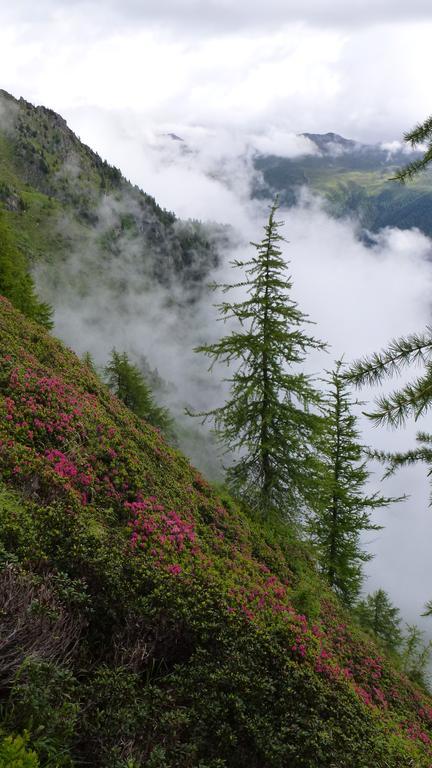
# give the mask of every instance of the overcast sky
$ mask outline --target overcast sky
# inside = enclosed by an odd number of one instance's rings
[[[86,109],[138,114],[147,124],[178,127],[184,124],[213,125],[264,132],[269,126],[295,131],[335,131],[357,139],[373,141],[396,139],[415,122],[427,116],[431,109],[429,77],[432,66],[432,5],[430,0],[243,0],[99,0],[93,3],[82,0],[17,0],[0,4],[0,68],[3,88],[36,103],[43,103],[63,113],[76,129]]]

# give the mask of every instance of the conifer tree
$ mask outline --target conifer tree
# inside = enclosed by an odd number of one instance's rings
[[[416,420],[427,413],[432,406],[432,329],[428,327],[424,333],[417,333],[392,341],[387,349],[355,362],[346,374],[347,380],[358,386],[367,385],[379,385],[387,378],[399,375],[405,368],[423,366],[423,371],[420,376],[394,392],[377,398],[375,410],[367,414],[375,424],[394,427],[403,426],[410,417]],[[424,461],[428,466],[428,475],[432,475],[432,435],[421,431],[417,435],[417,445],[412,449],[405,452],[373,452],[376,458],[387,464],[386,476],[390,476],[400,467]]]
[[[138,367],[131,363],[126,353],[120,353],[113,349],[108,363],[105,368],[105,374],[108,386],[115,395],[132,411],[138,416],[164,432],[167,437],[173,437],[173,422],[166,408],[156,405],[150,387]]]
[[[402,635],[400,627],[401,622],[399,609],[393,606],[388,595],[383,589],[379,589],[372,594],[368,595],[365,599],[359,602],[356,608],[357,617],[362,627],[371,632],[389,648],[396,651],[402,641]]]
[[[416,624],[406,624],[406,633],[403,638],[399,652],[401,658],[402,668],[405,673],[411,680],[417,684],[427,688],[429,683],[430,677],[429,669],[432,652],[432,639],[424,643],[424,633]]]
[[[227,473],[228,483],[264,516],[274,509],[294,521],[307,496],[313,473],[311,457],[320,419],[316,411],[321,397],[309,378],[300,368],[309,350],[326,348],[322,342],[306,334],[303,327],[308,320],[291,297],[292,280],[286,273],[286,264],[279,246],[284,239],[279,230],[283,223],[275,219],[278,204],[276,200],[272,206],[261,243],[251,243],[256,252],[247,262],[233,261],[233,267],[245,269],[245,280],[237,284],[220,286],[225,293],[233,289],[246,290],[246,298],[240,301],[225,301],[218,305],[221,319],[235,321],[235,329],[216,343],[198,347],[196,351],[203,353],[213,360],[211,369],[216,361],[234,366],[228,401],[220,407],[198,415],[212,420],[218,438],[235,458]]]
[[[364,448],[360,442],[356,416],[353,412],[354,401],[350,397],[349,388],[341,373],[341,361],[327,379],[329,389],[323,404],[324,419],[319,444],[320,455],[317,465],[317,476],[311,499],[312,514],[309,526],[313,540],[318,544],[320,567],[332,586],[347,605],[352,604],[360,592],[362,581],[362,564],[373,557],[361,547],[361,534],[366,531],[380,530],[381,526],[372,523],[370,513],[375,509],[386,506],[396,499],[382,497],[377,493],[367,494],[366,487],[370,474],[367,467]]]
[[[366,385],[379,385],[386,379],[398,375],[407,368],[424,365],[424,370],[423,374],[394,393],[377,399],[377,409],[369,415],[377,425],[399,426],[405,423],[408,418],[413,417],[417,420],[421,416],[432,406],[432,327],[427,327],[424,333],[414,333],[402,338],[393,340],[386,349],[355,362],[347,374],[347,378],[357,386]]]
[[[83,354],[82,358],[82,362],[94,373],[97,374],[97,369],[96,364],[92,355],[89,351],[87,351]]]
[[[426,145],[424,152],[422,157],[414,160],[403,168],[399,170],[394,179],[404,182],[413,178],[420,172],[428,167],[432,162],[432,115],[423,122],[417,125],[410,131],[404,134],[404,141],[411,146],[412,149],[416,149],[420,146]]]

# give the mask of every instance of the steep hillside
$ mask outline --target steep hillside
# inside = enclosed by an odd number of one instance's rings
[[[158,432],[133,416],[68,349],[0,299],[0,648],[1,715],[4,734],[29,734],[28,748],[37,751],[42,766],[80,766],[178,768],[268,767],[315,768],[430,766],[432,759],[432,700],[397,672],[391,661],[353,625],[315,573],[313,558],[305,546],[293,540],[283,525],[256,523],[229,498],[216,492],[182,455],[167,447]]]
[[[337,217],[350,216],[358,217],[362,227],[373,232],[388,226],[404,229],[416,227],[428,235],[432,235],[432,226],[430,214],[432,203],[432,173],[427,172],[405,186],[391,180],[397,170],[419,155],[415,153],[409,156],[401,150],[391,151],[380,146],[360,144],[333,133],[323,134],[307,134],[303,134],[317,146],[317,154],[293,159],[267,155],[258,155],[255,159],[255,167],[262,175],[263,184],[256,187],[256,195],[266,197],[278,192],[283,203],[290,205],[296,203],[299,187],[306,186],[323,196],[330,214]]]
[[[33,267],[38,263],[50,265],[43,275],[51,284],[40,286],[46,297],[51,298],[54,291],[67,289],[63,279],[65,266],[78,254],[89,253],[89,258],[77,267],[75,258],[75,291],[79,295],[88,291],[92,273],[98,273],[103,280],[105,270],[114,263],[123,260],[120,269],[130,268],[132,259],[137,279],[145,290],[156,281],[164,285],[179,281],[193,290],[217,261],[217,240],[221,233],[196,222],[181,222],[171,213],[161,209],[154,199],[129,183],[117,168],[111,166],[77,138],[60,115],[44,107],[35,107],[23,99],[18,100],[0,89],[0,205],[10,226],[16,234],[17,245]],[[121,277],[117,274],[119,294],[121,290]]]
[[[129,183],[116,168],[110,166],[74,135],[62,117],[46,107],[35,107],[0,90],[0,292],[9,296],[14,304],[33,318],[50,321],[46,305],[53,307],[53,320],[56,333],[81,354],[90,351],[99,366],[105,365],[114,346],[128,354],[146,376],[150,370],[157,400],[170,407],[181,423],[184,412],[184,390],[180,396],[175,389],[186,378],[185,370],[166,375],[166,382],[154,371],[160,363],[161,336],[174,338],[181,333],[182,345],[192,352],[193,341],[184,342],[187,325],[192,328],[196,317],[195,304],[207,291],[207,277],[219,262],[221,249],[226,246],[228,231],[226,227],[176,219],[175,215],[160,208],[154,199]],[[15,301],[15,293],[2,273],[2,258],[5,245],[5,233],[15,269],[30,267],[36,286],[39,303],[30,294],[26,303]],[[206,457],[208,453],[207,441],[200,440],[194,425],[178,425],[179,442],[190,455]],[[209,459],[204,458],[201,465],[209,466]],[[183,369],[193,368],[185,362]]]

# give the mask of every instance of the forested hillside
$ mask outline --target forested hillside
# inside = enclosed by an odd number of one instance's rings
[[[329,214],[336,217],[351,217],[359,222],[360,227],[374,233],[385,227],[397,227],[402,229],[417,228],[428,235],[432,235],[432,226],[429,213],[432,199],[430,170],[416,178],[408,185],[402,185],[394,180],[397,170],[422,155],[417,151],[408,154],[404,149],[363,144],[346,139],[334,133],[322,134],[303,134],[316,146],[316,153],[292,159],[275,155],[257,155],[254,161],[255,168],[262,176],[262,182],[256,185],[255,193],[258,197],[279,194],[282,203],[291,206],[297,202],[300,188],[305,187],[322,196]]]
[[[0,226],[1,230],[0,290],[11,298],[9,267],[10,262],[24,274],[30,269],[27,289],[20,280],[22,295],[15,304],[29,316],[54,325],[56,332],[80,353],[91,351],[100,367],[105,365],[114,346],[119,346],[119,353],[128,352],[141,371],[151,378],[158,399],[163,401],[167,392],[178,385],[174,374],[165,383],[155,369],[158,363],[155,350],[161,346],[157,336],[159,326],[163,326],[164,337],[180,333],[180,325],[194,324],[194,303],[205,293],[210,272],[218,266],[230,229],[221,225],[179,220],[174,214],[160,208],[154,199],[129,183],[117,168],[111,166],[77,138],[58,114],[44,107],[35,107],[0,90]],[[180,426],[181,442],[187,452],[207,456],[209,449],[193,427]],[[176,393],[171,398],[181,416],[185,404]],[[40,299],[35,303],[34,282]],[[211,462],[209,456],[203,460],[205,466]],[[173,328],[164,329],[170,321]]]
[[[112,167],[78,139],[68,127],[64,119],[50,109],[34,106],[22,99],[18,100],[0,90],[0,202],[6,221],[14,233],[17,247],[32,267],[50,265],[43,273],[50,284],[44,286],[47,296],[52,290],[67,290],[61,273],[78,253],[87,252],[91,255],[75,276],[74,290],[79,295],[88,290],[91,280],[86,268],[102,277],[107,266],[127,258],[136,271],[136,279],[144,287],[151,285],[154,281],[166,285],[179,281],[189,287],[192,294],[196,283],[202,282],[211,267],[217,263],[217,231],[204,227],[198,222],[182,222],[173,214],[160,208],[154,199],[129,183],[117,168]],[[121,294],[121,272],[127,265],[118,266],[117,289]]]

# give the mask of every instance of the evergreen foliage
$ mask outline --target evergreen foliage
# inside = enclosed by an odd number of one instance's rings
[[[362,627],[371,632],[391,650],[396,650],[400,647],[402,640],[402,635],[400,627],[401,622],[399,609],[393,606],[387,593],[383,589],[379,589],[373,593],[369,595],[363,600],[358,603],[356,610],[359,621]]]
[[[385,350],[355,362],[346,375],[347,380],[358,386],[380,384],[387,378],[398,375],[408,366],[423,365],[424,371],[416,379],[390,394],[378,397],[376,401],[376,409],[367,415],[377,425],[385,425],[393,427],[403,426],[409,418],[417,419],[425,415],[432,405],[432,328],[428,327],[424,333],[418,333],[393,340]],[[419,430],[417,437],[417,447],[405,452],[373,452],[376,458],[387,464],[386,477],[392,475],[398,468],[420,462],[428,464],[428,476],[432,474],[432,435]]]
[[[154,426],[161,429],[166,435],[173,436],[173,421],[166,408],[157,405],[152,394],[151,390],[139,368],[131,363],[126,353],[119,353],[113,348],[110,359],[105,369],[105,373],[108,385],[112,392],[134,413]],[[89,366],[89,359],[85,361]]]
[[[362,548],[360,538],[364,531],[380,530],[381,526],[372,524],[370,514],[372,510],[386,506],[396,499],[384,498],[377,493],[367,494],[365,487],[370,475],[356,422],[356,417],[352,410],[355,404],[350,397],[348,384],[341,374],[341,363],[339,362],[327,381],[329,388],[323,407],[324,419],[319,447],[320,451],[316,481],[311,499],[312,515],[309,528],[318,546],[321,569],[333,587],[346,604],[352,604],[359,594],[362,582],[362,564],[373,557]]]
[[[0,211],[0,293],[9,299],[15,307],[28,317],[35,320],[48,328],[52,327],[50,307],[37,299],[32,278],[28,271],[25,259],[15,246],[12,233]]]
[[[82,358],[83,364],[87,366],[93,373],[97,374],[97,368],[93,357],[91,353],[87,351],[83,354]]]
[[[424,333],[415,333],[399,339],[394,339],[385,350],[359,360],[354,363],[347,375],[348,379],[356,385],[377,385],[382,383],[386,378],[390,378],[401,373],[407,367],[423,364],[425,368],[424,374],[394,393],[377,399],[377,410],[368,415],[378,425],[400,426],[412,415],[416,420],[425,413],[432,405],[432,328],[428,327]]]
[[[231,487],[265,516],[274,508],[293,520],[303,506],[312,482],[312,463],[310,458],[319,429],[320,417],[316,414],[321,396],[300,366],[310,349],[325,349],[325,344],[304,332],[303,326],[308,320],[291,297],[292,281],[286,274],[286,264],[279,246],[284,239],[279,230],[283,223],[275,219],[278,204],[276,200],[271,208],[261,243],[251,243],[257,252],[249,261],[233,261],[233,266],[246,270],[246,280],[233,285],[216,286],[225,292],[236,289],[246,290],[247,296],[243,301],[223,302],[217,306],[222,320],[236,321],[237,327],[216,343],[198,347],[196,351],[205,354],[216,362],[234,365],[235,369],[231,379],[229,399],[223,406],[197,415],[213,420],[216,433],[227,450],[240,455],[228,470],[227,478]]]
[[[432,161],[432,115],[422,123],[417,124],[412,130],[404,134],[404,139],[414,150],[422,145],[426,144],[426,148],[422,157],[408,164],[396,174],[395,179],[404,182],[412,179],[420,172],[429,166]]]
[[[407,634],[404,636],[400,651],[403,670],[413,682],[425,688],[428,688],[429,677],[428,670],[432,652],[432,640],[426,643],[424,641],[424,632],[416,625],[406,624]]]

